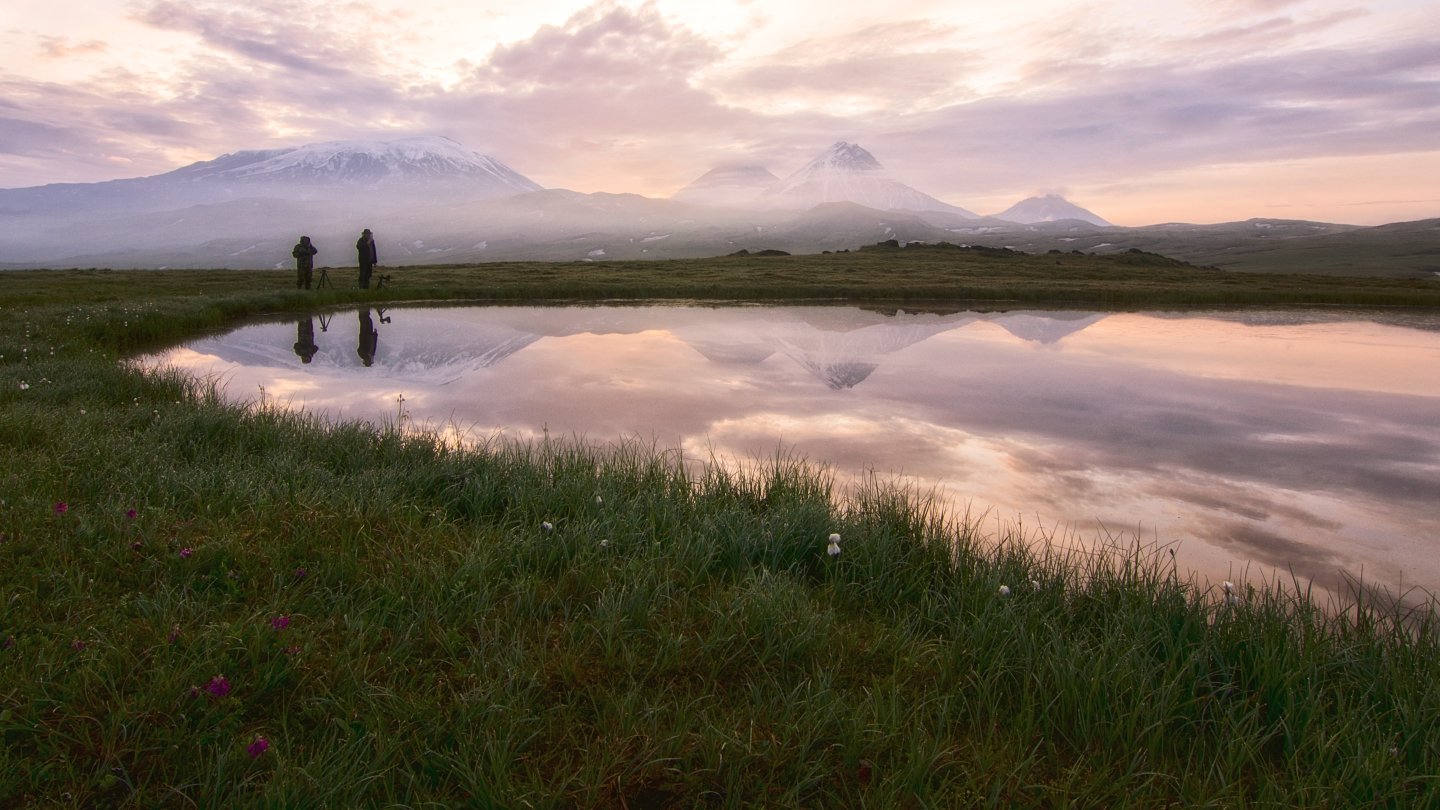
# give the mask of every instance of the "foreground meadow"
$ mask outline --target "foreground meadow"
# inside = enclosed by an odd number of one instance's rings
[[[402,269],[384,291],[341,289],[299,294],[289,272],[22,272],[0,279],[0,806],[1059,806],[1434,806],[1440,803],[1440,643],[1433,603],[1402,613],[1387,600],[1319,604],[1290,584],[1212,589],[1170,568],[1165,550],[1117,546],[1099,557],[1029,549],[1018,535],[994,537],[881,484],[841,501],[823,468],[780,455],[743,474],[691,474],[664,448],[553,443],[458,448],[387,425],[330,424],[273,408],[226,405],[201,381],[126,368],[123,355],[251,318],[355,301],[689,298],[874,300],[878,306],[970,300],[1144,304],[1312,303],[1440,305],[1435,284],[1222,275],[1143,256],[1117,258],[918,253],[694,262]]]

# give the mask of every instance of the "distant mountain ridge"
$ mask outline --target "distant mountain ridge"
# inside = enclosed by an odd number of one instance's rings
[[[756,164],[715,167],[672,195],[671,199],[683,202],[730,207],[744,207],[752,203],[768,189],[774,186],[781,179],[764,167]]]
[[[1038,254],[1053,250],[1108,253],[1136,248],[1222,269],[1423,277],[1440,275],[1440,219],[1373,228],[1264,218],[1209,226],[1175,223],[1137,228],[1117,227],[1054,194],[1023,201],[997,216],[981,218],[888,178],[876,157],[858,145],[840,141],[782,180],[759,165],[734,165],[710,171],[669,199],[544,188],[499,162],[445,138],[423,137],[383,141],[337,141],[283,149],[240,151],[150,177],[0,191],[0,267],[207,267],[282,268],[294,265],[289,251],[300,233],[314,238],[321,266],[354,266],[353,244],[361,226],[375,229],[382,265],[509,260],[577,260],[687,258],[774,249],[797,253],[846,250],[881,242],[945,242],[1012,248]]]
[[[212,179],[225,182],[255,181],[304,183],[308,182],[376,188],[392,183],[419,180],[436,181],[470,180],[478,182],[475,191],[485,189],[500,194],[539,190],[540,186],[497,160],[466,149],[451,139],[433,135],[387,141],[339,141],[311,144],[291,149],[244,152],[223,156],[210,164],[195,164],[179,171],[190,181]]]
[[[158,175],[87,184],[60,184],[18,189],[0,189],[0,215],[57,215],[97,211],[122,214],[173,209],[184,206],[222,203],[248,197],[278,197],[288,199],[346,199],[357,193],[380,191],[415,198],[487,199],[538,190],[542,187],[495,159],[469,150],[450,139],[433,135],[386,141],[336,141],[283,149],[234,152]]]
[[[1067,220],[1076,220],[1103,227],[1110,227],[1110,223],[1092,212],[1070,202],[1059,195],[1053,193],[1024,199],[999,214],[993,214],[994,218],[1022,224],[1029,224]]]
[[[700,204],[760,208],[805,209],[828,203],[853,203],[877,210],[934,211],[953,214],[969,219],[977,218],[976,214],[923,193],[890,177],[873,154],[856,144],[839,141],[784,179],[777,178],[763,167],[753,166],[742,169],[713,169],[673,195],[672,199]]]

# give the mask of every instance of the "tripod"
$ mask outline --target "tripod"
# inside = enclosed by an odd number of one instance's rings
[[[327,285],[333,288],[333,282],[330,280],[327,268],[323,267],[319,269],[319,277],[315,286],[317,290],[325,288]]]

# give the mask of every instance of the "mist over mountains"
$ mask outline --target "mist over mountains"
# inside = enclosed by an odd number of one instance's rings
[[[1217,225],[1168,224],[1136,228],[1111,227],[1102,217],[1053,194],[1028,199],[986,218],[912,188],[890,175],[876,157],[857,144],[838,142],[783,178],[758,164],[714,167],[667,199],[544,188],[501,162],[445,138],[426,136],[387,141],[336,141],[285,149],[235,152],[155,176],[95,183],[0,189],[0,267],[115,267],[279,268],[291,266],[290,249],[300,234],[308,234],[319,248],[318,265],[354,266],[354,240],[363,227],[375,230],[382,266],[515,260],[577,260],[690,258],[769,249],[797,253],[846,250],[881,241],[977,244],[1031,251],[1119,252],[1134,247],[1226,269],[1271,269],[1375,275],[1429,275],[1440,270],[1440,219],[1370,228],[1283,220],[1255,220]]]

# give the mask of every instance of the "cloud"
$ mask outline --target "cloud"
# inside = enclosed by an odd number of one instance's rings
[[[529,92],[541,87],[580,87],[600,90],[685,84],[693,73],[720,58],[721,52],[715,45],[685,28],[669,24],[650,3],[635,9],[603,2],[577,13],[562,26],[543,26],[528,40],[497,48],[475,74],[495,89]]]
[[[320,8],[261,1],[242,5],[207,2],[187,3],[159,0],[144,7],[135,15],[138,20],[159,29],[192,34],[217,51],[230,53],[249,61],[320,77],[344,75],[346,63],[357,60],[358,50],[354,47],[358,32],[343,24],[346,15],[326,15]],[[348,10],[363,19],[368,8],[351,5]]]
[[[906,110],[974,94],[965,84],[966,73],[978,64],[980,57],[954,47],[955,29],[931,23],[911,22],[872,26],[843,36],[807,39],[734,70],[713,84],[719,97],[740,107],[819,110],[838,108],[870,112],[893,109]]]
[[[371,2],[317,3],[150,0],[135,7],[133,19],[184,43],[164,69],[119,65],[116,43],[40,38],[42,51],[109,59],[110,68],[68,85],[0,73],[6,123],[0,138],[0,185],[111,177],[163,171],[230,151],[344,138],[441,133],[498,158],[547,186],[667,194],[721,162],[759,162],[782,176],[839,138],[862,143],[901,179],[954,202],[1059,187],[1080,188],[1212,165],[1429,150],[1440,124],[1440,56],[1424,30],[1407,39],[1344,42],[1353,11],[1273,16],[1275,4],[1260,3],[1267,17],[1168,35],[1128,28],[1113,16],[1077,12],[1013,31],[1014,40],[993,43],[974,36],[972,27],[915,19],[861,27],[838,36],[801,38],[767,55],[734,60],[744,34],[709,37],[667,16],[653,4],[597,3],[529,35],[455,61],[444,78],[420,58],[427,47],[416,26]],[[1302,48],[1319,36],[1331,46]]]
[[[67,37],[41,36],[38,40],[41,55],[48,59],[62,59],[89,53],[103,53],[109,49],[108,43],[98,40],[91,40],[75,43]]]
[[[1071,185],[1201,165],[1434,150],[1433,132],[1440,131],[1440,81],[1430,78],[1440,67],[1440,53],[1429,42],[1409,42],[1373,51],[1314,50],[1197,67],[1178,62],[1079,73],[1082,81],[1042,95],[1014,95],[984,99],[896,120],[875,141],[884,151],[917,156],[957,155],[959,159],[937,163],[929,168],[939,194],[1002,184],[1027,188],[1061,179]]]

